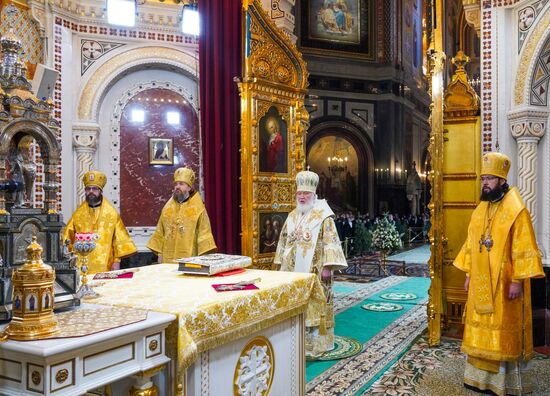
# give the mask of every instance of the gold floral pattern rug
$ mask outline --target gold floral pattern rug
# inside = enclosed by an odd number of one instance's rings
[[[463,379],[465,356],[460,350],[460,340],[443,338],[440,346],[429,348],[425,334],[391,367],[368,389],[360,394],[379,396],[385,395],[402,396],[416,395],[429,396],[438,396],[442,395],[457,396],[480,395],[463,387]],[[550,357],[537,353],[531,363],[534,390],[532,395],[550,395]]]

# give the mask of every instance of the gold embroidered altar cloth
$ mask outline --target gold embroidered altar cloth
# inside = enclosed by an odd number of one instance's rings
[[[118,279],[106,281],[93,289],[101,295],[90,303],[138,308],[173,314],[177,316],[177,322],[170,325],[166,332],[167,352],[174,359],[177,350],[178,377],[175,381],[180,381],[184,370],[192,364],[200,353],[266,328],[308,310],[323,309],[325,298],[317,277],[313,274],[276,271],[250,270],[229,277],[211,277],[183,275],[177,271],[177,264],[159,264],[140,268],[131,279]],[[260,289],[216,293],[211,284],[233,283],[261,278],[261,281],[255,283]]]

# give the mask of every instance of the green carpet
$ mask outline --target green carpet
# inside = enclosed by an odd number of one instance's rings
[[[418,317],[423,313],[425,318],[425,306],[430,279],[423,278],[389,277],[378,282],[395,283],[389,287],[377,288],[377,281],[370,284],[336,284],[334,288],[335,294],[335,307],[343,307],[342,299],[352,301],[354,305],[337,310],[335,331],[337,335],[355,338],[363,345],[363,351],[355,357],[334,361],[319,361],[307,362],[306,371],[307,391],[311,394],[353,394],[369,386],[390,365],[405,351],[411,341],[412,329],[407,327],[407,322],[413,315],[416,322],[422,322]],[[417,294],[418,298],[414,300],[394,301],[403,306],[403,310],[392,312],[375,312],[362,309],[362,305],[371,302],[389,301],[379,297],[386,292],[404,292]],[[342,388],[341,381],[334,380],[334,389],[330,384],[333,377],[343,370],[353,372],[354,380],[349,383],[346,389]],[[354,299],[360,292],[368,297],[361,300]],[[425,320],[418,325],[420,333],[425,325]],[[401,332],[396,333],[396,324],[402,327]],[[369,288],[376,290],[371,296],[368,292]],[[368,360],[370,364],[366,368],[363,360]],[[401,341],[407,344],[402,346]]]

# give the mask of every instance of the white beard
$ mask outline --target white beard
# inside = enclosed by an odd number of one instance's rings
[[[298,213],[302,215],[307,213],[314,207],[317,200],[317,199],[315,196],[310,202],[302,204],[301,203],[297,201],[297,209]]]

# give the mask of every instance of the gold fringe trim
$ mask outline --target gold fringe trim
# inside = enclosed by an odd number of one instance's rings
[[[292,317],[306,312],[307,302],[300,306],[276,315],[270,318],[262,318],[258,321],[246,324],[236,329],[230,330],[218,335],[201,340],[196,340],[198,351],[198,353],[215,348],[226,343],[248,335],[261,330],[265,329]]]
[[[517,360],[521,357],[521,353],[513,355],[509,354],[504,354],[500,352],[491,351],[483,350],[478,347],[470,347],[463,344],[461,350],[466,354],[473,357],[482,359],[498,361],[513,361]],[[525,358],[525,362],[531,358]]]

